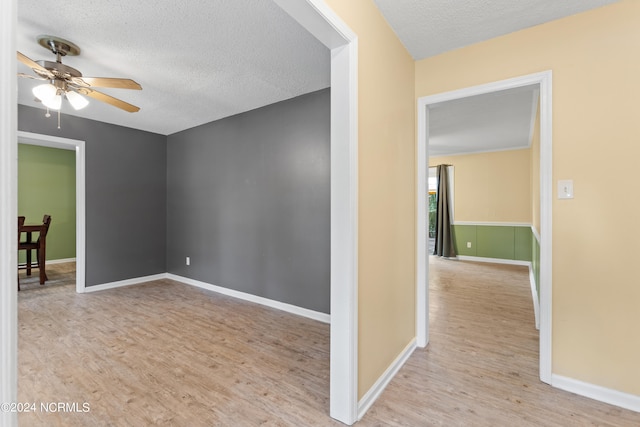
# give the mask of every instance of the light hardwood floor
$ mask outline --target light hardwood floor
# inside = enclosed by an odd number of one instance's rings
[[[167,280],[84,295],[76,294],[68,266],[61,265],[48,270],[50,280],[44,287],[23,278],[19,301],[19,402],[75,402],[80,409],[86,401],[90,412],[20,413],[21,426],[127,426],[158,425],[195,426],[327,426],[342,425],[328,417],[329,370],[329,329],[328,325]],[[526,270],[519,267],[449,261],[431,257],[431,340],[427,349],[416,351],[358,426],[640,426],[640,414],[556,390],[538,381],[537,374],[537,339]]]

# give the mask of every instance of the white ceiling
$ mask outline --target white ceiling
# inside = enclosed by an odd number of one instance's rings
[[[64,63],[80,70],[85,76],[131,78],[142,85],[143,91],[105,89],[101,91],[142,108],[138,113],[129,113],[94,100],[83,110],[75,111],[67,104],[62,105],[65,113],[166,135],[330,86],[330,52],[294,21],[271,0],[190,0],[186,2],[171,0],[60,0],[56,2],[20,0],[18,6],[17,49],[32,59],[54,60],[53,55],[35,42],[38,35],[47,34],[65,38],[81,46],[81,55],[62,59]],[[415,59],[419,59],[613,2],[607,0],[373,0]],[[431,152],[445,154],[503,149],[520,144],[530,136],[531,100],[533,93],[508,96],[482,96],[472,101],[444,103],[433,109]],[[19,78],[18,99],[20,104],[42,108],[30,92],[39,81]],[[17,72],[29,73],[30,69],[19,62]]]
[[[453,155],[526,148],[530,146],[533,126],[535,121],[538,104],[538,85],[530,86],[502,91],[434,104],[429,107],[429,156]]]
[[[414,59],[418,60],[554,20],[619,1],[617,0],[393,0],[373,0]],[[431,108],[429,118],[429,153],[433,156],[451,155],[524,148],[530,145],[537,104],[537,88],[530,88],[484,95],[440,104]]]
[[[537,25],[619,1],[620,0],[373,0],[412,56],[418,60]]]
[[[63,63],[78,69],[86,76],[131,78],[142,85],[143,90],[104,89],[100,91],[140,107],[140,112],[129,113],[94,100],[85,109],[75,112],[65,101],[62,112],[75,115],[167,135],[208,122],[330,86],[330,52],[271,0],[191,0],[184,2],[169,0],[60,0],[56,1],[20,0],[18,4],[17,49],[31,59],[55,61],[55,56],[35,42],[39,34],[55,35],[73,42],[81,48],[81,55],[63,57]],[[18,98],[20,104],[42,108],[31,93],[31,88],[43,82],[19,78]],[[29,73],[29,68],[19,62],[18,72]]]

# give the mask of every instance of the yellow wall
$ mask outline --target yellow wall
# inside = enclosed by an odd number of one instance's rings
[[[531,179],[531,149],[526,149],[451,156],[430,157],[429,162],[430,166],[436,166],[440,164],[449,164],[454,166],[454,222],[466,221],[473,222],[505,222],[530,224],[532,216]]]
[[[359,358],[359,398],[368,391],[415,335],[415,135],[414,62],[371,0],[327,0],[326,2],[359,37],[358,87],[359,97],[359,270]]]
[[[640,233],[640,198],[637,194],[640,123],[637,102],[640,97],[640,1],[625,0],[605,7],[514,33],[417,62],[416,67],[416,97],[424,96],[546,70],[553,70],[553,186],[560,179],[574,179],[575,199],[557,200],[554,187],[553,214],[553,321],[553,373],[640,396],[640,341],[637,330],[640,323],[640,294],[636,266]]]

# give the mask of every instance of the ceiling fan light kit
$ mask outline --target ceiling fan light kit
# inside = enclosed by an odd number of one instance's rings
[[[84,97],[78,93],[77,92],[69,91],[70,92],[66,92],[65,96],[66,98],[75,110],[79,110],[85,107],[89,104],[89,101]]]
[[[36,98],[40,100],[47,108],[54,109],[59,109],[61,106],[61,96],[57,94],[58,90],[53,84],[48,83],[37,86],[32,89],[32,92]]]
[[[142,90],[141,86],[136,82],[130,79],[91,77],[83,77],[80,71],[72,67],[62,64],[62,57],[80,55],[80,48],[72,42],[55,36],[43,35],[37,37],[38,43],[56,55],[56,62],[43,60],[34,61],[17,51],[18,60],[31,68],[36,75],[19,73],[18,76],[39,80],[45,80],[49,82],[37,86],[32,89],[32,93],[48,109],[57,110],[59,115],[62,104],[62,98],[66,99],[76,111],[88,106],[89,102],[86,96],[111,105],[129,112],[137,112],[140,108],[131,104],[98,91],[93,87],[99,87]]]

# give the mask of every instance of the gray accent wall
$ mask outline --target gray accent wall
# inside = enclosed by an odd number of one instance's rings
[[[44,118],[45,110],[18,105],[18,130],[85,141],[86,153],[86,286],[91,286],[166,272],[166,136],[62,114],[61,129],[57,129],[57,114],[52,114],[50,118]]]
[[[169,135],[167,139],[167,271],[177,275],[329,314],[330,302],[330,88]],[[191,265],[185,265],[186,257],[190,257]]]

